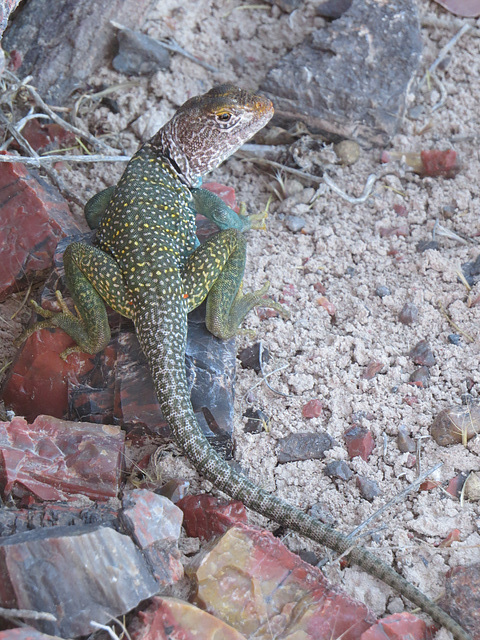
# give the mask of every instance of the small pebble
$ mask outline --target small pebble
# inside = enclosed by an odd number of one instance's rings
[[[324,469],[324,473],[331,478],[335,478],[347,481],[353,476],[353,473],[345,461],[332,461],[326,465]]]
[[[452,333],[454,334],[449,334],[447,338],[450,343],[454,345],[459,345],[461,342],[461,336],[458,334]]]
[[[389,287],[385,285],[381,285],[377,287],[375,291],[376,295],[382,298],[386,296],[387,296],[391,295],[391,291]]]
[[[371,502],[376,497],[380,494],[380,489],[376,481],[362,476],[357,476],[356,483],[362,497],[367,500]]]
[[[430,432],[433,439],[441,446],[445,446],[465,442],[477,435],[480,429],[480,405],[471,404],[467,406],[461,405],[453,405],[441,411],[434,420],[430,427]]]
[[[350,276],[348,277],[352,277],[354,276],[356,272],[354,268],[350,266],[346,269],[346,275]]]
[[[414,453],[416,450],[416,445],[414,439],[409,435],[405,426],[401,425],[398,432],[397,437],[397,445],[399,449],[402,453]]]
[[[304,219],[299,216],[293,215],[287,215],[285,219],[285,223],[288,229],[295,233],[299,232],[305,227],[306,223]]]
[[[338,158],[341,163],[348,166],[354,164],[358,160],[360,153],[360,149],[359,144],[351,140],[344,140],[334,145],[334,150]]]
[[[244,433],[260,433],[268,430],[269,424],[269,419],[267,415],[259,409],[254,409],[250,407],[243,413],[244,417],[248,418],[247,422],[244,427]]]
[[[439,247],[439,243],[435,241],[421,240],[423,241],[418,242],[416,246],[416,250],[418,253],[422,253],[428,250],[437,250]]]
[[[415,364],[428,367],[434,366],[436,364],[436,360],[434,355],[427,340],[420,340],[415,346],[408,354]]]
[[[311,517],[316,519],[325,524],[329,526],[333,526],[335,522],[335,518],[331,513],[328,506],[324,503],[320,502],[312,505],[310,509],[310,513]]]
[[[471,501],[480,501],[480,475],[477,473],[471,472],[465,482],[464,489],[464,494],[467,499]]]
[[[414,303],[408,302],[403,307],[399,313],[398,318],[401,323],[406,325],[410,325],[418,321],[419,311],[417,307]]]
[[[241,365],[243,369],[253,369],[257,373],[261,373],[260,358],[260,341],[241,350],[238,355]],[[268,349],[262,345],[262,366],[268,363],[270,357]]]
[[[278,442],[276,453],[278,463],[282,464],[290,462],[314,459],[323,459],[325,456],[325,452],[333,447],[335,442],[331,436],[324,432],[306,432],[291,434],[285,438],[281,438]]]
[[[421,366],[412,373],[409,378],[409,382],[414,384],[419,387],[424,388],[428,387],[429,383],[430,375],[429,368],[426,366]]]

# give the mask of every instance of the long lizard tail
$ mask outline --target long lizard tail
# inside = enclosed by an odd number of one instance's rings
[[[472,640],[470,635],[442,609],[392,568],[366,549],[356,546],[343,534],[311,517],[299,509],[263,490],[243,475],[233,470],[212,448],[199,427],[191,405],[185,371],[186,316],[183,301],[175,295],[165,303],[145,304],[135,322],[138,338],[149,363],[157,394],[163,413],[177,442],[198,472],[215,486],[233,498],[240,500],[249,508],[341,554],[347,553],[349,560],[373,576],[383,581],[430,615],[435,622],[450,631],[456,640]]]

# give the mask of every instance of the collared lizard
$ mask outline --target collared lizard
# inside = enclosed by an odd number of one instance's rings
[[[248,311],[257,306],[272,307],[282,312],[279,304],[265,296],[266,286],[256,292],[243,294],[242,287],[246,250],[243,231],[261,225],[261,217],[238,215],[214,195],[200,188],[202,176],[220,164],[269,121],[273,114],[273,106],[268,99],[227,84],[214,88],[204,95],[192,98],[180,107],[170,121],[133,156],[118,184],[100,193],[87,203],[86,216],[91,227],[98,227],[94,246],[78,243],[70,244],[64,255],[66,281],[79,316],[70,313],[59,294],[60,314],[36,308],[45,319],[36,326],[61,326],[78,344],[62,353],[63,358],[76,349],[96,354],[106,346],[111,336],[104,302],[121,314],[133,320],[138,338],[147,359],[162,411],[177,442],[197,470],[216,487],[256,511],[342,554],[347,553],[349,560],[389,585],[429,614],[436,622],[452,632],[456,640],[471,640],[470,636],[447,613],[375,555],[355,545],[343,534],[314,519],[299,509],[267,492],[236,471],[213,450],[197,424],[190,401],[185,369],[185,350],[188,313],[207,298],[207,328],[219,338],[232,338]],[[195,234],[195,210],[214,220],[220,230],[200,247]]]

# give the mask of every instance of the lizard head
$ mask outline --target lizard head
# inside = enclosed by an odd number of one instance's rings
[[[224,84],[213,88],[205,94],[191,98],[180,107],[172,118],[151,140],[151,144],[159,149],[161,153],[169,158],[182,180],[190,186],[197,186],[201,177],[219,165],[257,132],[266,125],[273,115],[273,106],[270,100],[252,92],[244,90],[230,84]]]

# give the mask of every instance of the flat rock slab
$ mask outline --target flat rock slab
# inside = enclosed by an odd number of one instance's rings
[[[33,75],[33,84],[49,103],[63,103],[75,89],[82,87],[99,67],[107,65],[114,53],[116,31],[110,21],[114,20],[132,29],[142,24],[151,5],[150,0],[102,0],[93,3],[89,0],[34,0],[22,4],[12,23],[6,31],[4,37],[4,48],[9,51],[16,50],[21,54],[23,62],[18,71],[19,76]]]
[[[114,616],[121,616],[135,607],[142,601],[158,592],[158,585],[152,576],[140,551],[129,537],[123,535],[108,527],[93,526],[75,528],[65,527],[35,530],[0,539],[0,573],[4,581],[0,594],[0,606],[7,608],[20,608],[52,613],[57,618],[56,622],[40,620],[31,621],[32,626],[48,634],[68,638],[92,633],[94,629],[90,624],[91,620],[104,625]]]
[[[39,416],[30,426],[24,418],[16,417],[10,422],[0,422],[0,483],[1,495],[5,499],[11,496],[19,497],[32,494],[43,500],[67,500],[71,497],[80,494],[90,498],[104,500],[117,495],[124,456],[124,446],[125,434],[118,426],[66,422],[49,416]]]
[[[232,626],[246,636],[266,640],[276,637],[315,640],[322,638],[349,640],[360,640],[362,633],[375,622],[375,616],[366,606],[329,585],[320,570],[302,560],[290,551],[269,532],[238,524],[226,532],[206,554],[198,561],[195,575],[198,583],[197,600],[200,605]]]
[[[415,0],[399,0],[393,3],[370,0],[354,0],[351,7],[337,20],[314,32],[310,39],[293,48],[268,74],[261,88],[273,100],[275,108],[275,123],[287,127],[298,121],[304,122],[310,132],[317,133],[334,142],[346,138],[355,140],[365,147],[384,146],[397,130],[404,112],[407,88],[417,69],[422,48],[417,6]]]

